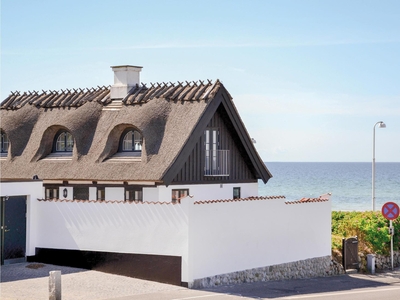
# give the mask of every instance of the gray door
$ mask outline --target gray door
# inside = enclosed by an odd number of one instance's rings
[[[12,197],[1,197],[1,264],[7,263],[25,261],[26,243],[26,196],[14,196]]]

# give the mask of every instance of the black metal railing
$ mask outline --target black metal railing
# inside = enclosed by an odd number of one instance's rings
[[[229,176],[230,165],[230,161],[229,150],[206,150],[205,153],[205,160],[204,175],[207,176]]]

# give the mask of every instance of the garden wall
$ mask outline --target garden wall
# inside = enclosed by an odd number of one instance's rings
[[[78,201],[66,200],[42,201],[34,200],[34,222],[33,227],[35,231],[30,241],[31,246],[29,255],[34,255],[34,248],[91,251],[112,253],[141,254],[181,257],[182,281],[190,286],[204,278],[251,269],[275,266],[300,261],[308,261],[312,259],[322,259],[321,269],[326,270],[327,257],[330,257],[331,249],[330,241],[331,221],[330,215],[331,205],[330,200],[307,202],[286,203],[284,198],[269,199],[262,197],[248,199],[204,201],[195,201],[188,197],[177,204],[155,202],[133,203],[118,201]],[[306,265],[299,264],[299,271],[308,269]],[[313,271],[317,276],[319,271]]]
[[[315,258],[325,258],[331,255],[331,201],[315,202],[286,202],[284,198],[275,199],[243,201],[195,201],[190,211],[189,218],[189,263],[191,267],[189,273],[189,281],[243,270],[294,262]]]

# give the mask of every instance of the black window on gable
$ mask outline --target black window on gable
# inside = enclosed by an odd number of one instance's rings
[[[122,133],[119,146],[119,152],[141,152],[142,148],[143,139],[141,133],[136,130],[132,128],[128,128]]]
[[[8,153],[9,143],[9,141],[6,133],[2,131],[1,132],[0,142],[1,144],[1,153]]]
[[[73,150],[74,142],[73,137],[71,133],[65,130],[60,130],[56,135],[53,144],[53,152],[72,152]]]

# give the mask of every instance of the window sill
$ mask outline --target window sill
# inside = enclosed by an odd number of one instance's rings
[[[117,153],[107,160],[105,161],[114,162],[141,162],[141,152],[117,152]]]
[[[72,153],[51,153],[46,157],[41,160],[45,161],[71,161],[72,159]]]
[[[140,162],[142,161],[141,157],[123,156],[114,156],[106,160],[106,162]]]

